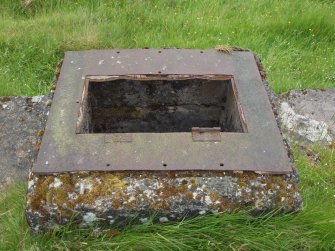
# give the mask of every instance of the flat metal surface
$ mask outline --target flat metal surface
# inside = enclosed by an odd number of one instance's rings
[[[285,148],[253,55],[251,52],[234,52],[230,54],[221,53],[215,50],[167,49],[130,49],[128,50],[119,50],[67,52],[64,61],[39,154],[32,171],[38,174],[46,174],[71,171],[109,171],[132,170],[214,170],[253,171],[265,173],[287,173],[293,171]],[[80,104],[86,79],[91,77],[104,79],[124,75],[151,75],[156,77],[170,75],[184,75],[190,77],[196,77],[218,75],[225,76],[233,82],[234,93],[237,97],[238,107],[241,112],[243,127],[248,129],[246,133],[226,132],[220,132],[221,141],[194,141],[191,133],[132,133],[127,135],[105,134],[77,134],[76,130],[79,117]]]
[[[208,128],[193,127],[192,130],[192,135],[193,141],[214,141],[218,142],[221,141],[221,129],[220,127]]]

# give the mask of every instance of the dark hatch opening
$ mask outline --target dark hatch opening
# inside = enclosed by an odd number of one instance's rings
[[[228,80],[203,79],[195,78],[196,79],[169,80],[143,80],[125,79],[109,80],[105,82],[90,80],[88,84],[86,97],[81,105],[82,117],[78,129],[80,133],[152,133],[175,132],[191,132],[192,127],[220,127],[222,132],[243,132],[240,115],[236,98],[233,91],[232,82]]]

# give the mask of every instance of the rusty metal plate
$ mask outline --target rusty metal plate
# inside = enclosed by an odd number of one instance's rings
[[[192,130],[192,135],[193,141],[221,141],[221,128],[219,127],[207,128],[193,127]]]
[[[269,101],[258,70],[253,54],[249,52],[234,52],[229,55],[214,50],[169,49],[131,49],[127,50],[113,50],[66,52],[64,61],[58,81],[57,87],[39,154],[32,171],[37,174],[46,174],[62,172],[85,171],[155,170],[215,170],[252,171],[264,173],[286,173],[291,172],[292,168]],[[103,81],[107,79],[128,78],[149,78],[157,79],[172,78],[210,78],[227,79],[231,81],[243,130],[242,132],[219,132],[214,128],[214,134],[204,132],[205,137],[198,141],[199,130],[186,132],[173,132],[151,133],[144,132],[120,134],[116,133],[78,133],[78,125],[80,121],[88,80]],[[208,138],[214,141],[204,140]]]
[[[120,142],[132,142],[132,134],[128,133],[114,133],[110,134],[105,134],[105,139],[104,143],[107,144],[107,143]]]

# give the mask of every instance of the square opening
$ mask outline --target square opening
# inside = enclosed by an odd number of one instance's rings
[[[98,81],[90,79],[84,91],[79,117],[79,123],[77,129],[77,133],[153,133],[176,132],[191,132],[192,127],[209,128],[216,127],[220,127],[222,132],[243,132],[243,127],[241,121],[240,110],[233,89],[232,80],[206,79],[195,78],[179,79],[139,79],[133,78],[131,79],[123,78],[114,80],[102,81]]]

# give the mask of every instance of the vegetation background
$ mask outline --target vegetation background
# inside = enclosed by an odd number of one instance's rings
[[[57,64],[68,50],[119,48],[163,48],[168,47],[191,48],[212,48],[218,45],[226,45],[249,48],[262,58],[272,88],[278,93],[294,89],[335,87],[335,2],[331,0],[297,0],[293,1],[265,0],[127,0],[120,1],[94,0],[0,0],[0,96],[15,95],[36,95],[48,92],[51,86]],[[18,183],[1,192],[0,199],[0,250],[170,250],[335,250],[335,168],[334,147],[311,146],[303,151],[296,145],[295,150],[296,162],[301,179],[300,186],[305,205],[302,212],[284,215],[275,212],[253,218],[246,212],[221,216],[204,216],[178,223],[136,225],[132,224],[104,231],[102,236],[96,237],[93,230],[67,227],[43,235],[32,236],[26,223],[23,211],[26,184]]]

